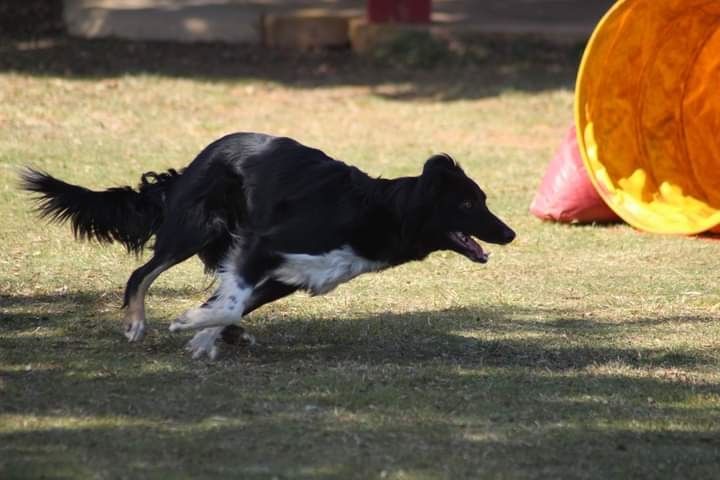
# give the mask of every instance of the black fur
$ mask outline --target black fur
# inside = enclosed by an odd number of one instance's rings
[[[59,223],[70,220],[76,239],[93,239],[103,243],[112,243],[116,241],[124,245],[128,251],[139,254],[162,222],[165,192],[180,174],[172,169],[165,173],[148,172],[142,175],[137,191],[129,187],[117,187],[98,192],[63,182],[46,173],[27,168],[21,174],[21,188],[39,194],[37,212],[43,217]]]
[[[219,139],[204,149],[186,169],[159,174],[146,173],[136,191],[126,186],[98,192],[65,183],[44,173],[28,169],[23,176],[23,188],[40,194],[39,213],[56,221],[70,221],[77,237],[109,242],[118,241],[130,251],[139,252],[151,237],[155,236],[154,257],[134,272],[126,286],[125,305],[135,295],[144,279],[155,270],[167,268],[197,254],[210,272],[217,269],[235,242],[243,242],[243,259],[238,268],[247,282],[257,281],[281,261],[280,253],[319,254],[347,246],[366,259],[384,262],[390,266],[424,258],[435,250],[453,250],[482,263],[488,259],[470,235],[487,242],[504,244],[513,240],[515,233],[487,209],[484,193],[448,155],[437,155],[426,161],[421,175],[388,180],[372,178],[358,169],[331,158],[319,150],[307,147],[291,139],[252,133],[237,133]],[[253,300],[253,308],[290,293],[297,288],[271,284]]]

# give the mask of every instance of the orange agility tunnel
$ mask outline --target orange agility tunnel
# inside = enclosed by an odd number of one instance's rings
[[[579,148],[593,184],[604,201],[624,220],[636,228],[654,233],[695,234],[710,230],[718,231],[720,223],[720,0],[619,0],[599,24],[590,40],[581,63],[576,90],[575,111]]]

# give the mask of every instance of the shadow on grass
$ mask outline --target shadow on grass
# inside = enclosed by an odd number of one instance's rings
[[[618,340],[624,333],[675,323],[709,324],[713,319],[705,317],[672,316],[634,319],[626,323],[608,322],[601,318],[578,318],[577,312],[568,310],[532,308],[508,305],[400,313],[386,312],[359,317],[350,312],[338,312],[338,317],[265,318],[261,311],[246,318],[244,324],[261,342],[249,352],[256,361],[266,363],[302,361],[308,359],[326,362],[356,360],[371,364],[393,363],[403,365],[420,362],[443,361],[462,367],[528,367],[562,371],[615,362],[632,367],[664,366],[687,367],[715,364],[716,359],[700,351],[619,347]],[[96,291],[81,291],[55,295],[0,295],[0,304],[4,307],[0,324],[0,333],[33,331],[39,327],[63,328],[67,335],[107,341],[122,340],[118,338],[106,338],[105,333],[117,337],[116,324],[121,315],[119,294]],[[155,299],[172,299],[196,294],[195,290],[158,288],[153,291]],[[152,342],[160,344],[170,338],[181,341],[189,335],[171,335],[165,332],[165,325],[159,323]],[[246,355],[247,348],[224,345],[228,356]],[[500,335],[508,339],[488,340]],[[529,315],[539,320],[524,319]],[[86,332],[87,325],[95,327]]]
[[[44,322],[55,334],[33,336],[34,323],[18,328],[27,319],[22,312],[6,314],[0,330],[3,369],[0,375],[4,421],[0,431],[0,471],[4,478],[118,476],[153,478],[272,478],[365,478],[392,475],[469,478],[485,475],[579,478],[637,477],[656,478],[711,478],[720,446],[716,418],[718,385],[695,379],[692,368],[717,367],[717,360],[699,351],[622,347],[623,326],[597,319],[579,320],[576,312],[556,310],[541,311],[513,306],[464,308],[436,311],[329,317],[271,318],[258,311],[246,323],[262,344],[253,350],[227,347],[221,360],[215,363],[191,361],[181,349],[188,336],[173,336],[159,329],[140,345],[125,344],[110,313],[94,310],[93,292],[71,294],[86,311],[76,318],[76,305]],[[647,325],[689,321],[694,318],[647,319]],[[32,298],[25,298],[15,305],[30,305]],[[532,313],[537,322],[520,318]]]
[[[483,436],[484,427],[458,426],[439,421],[416,425],[390,422],[378,427],[346,422],[325,421],[322,414],[315,414],[313,421],[278,416],[270,419],[240,422],[236,425],[222,424],[223,418],[217,417],[206,426],[186,431],[175,427],[77,428],[57,428],[1,435],[0,452],[5,453],[5,478],[95,478],[106,475],[115,478],[296,478],[307,479],[398,478],[549,478],[605,478],[713,478],[716,466],[716,430],[703,428],[671,432],[638,432],[632,429],[578,428],[553,429],[536,427],[532,435],[522,434],[522,424],[504,434]]]
[[[157,75],[213,81],[271,81],[298,88],[312,88],[326,86],[388,86],[375,92],[378,96],[401,101],[421,100],[428,98],[435,100],[458,100],[494,96],[508,90],[534,92],[564,88],[572,88],[582,49],[578,46],[563,47],[520,41],[489,41],[477,47],[484,51],[482,60],[447,59],[432,68],[401,67],[391,61],[380,63],[357,57],[344,51],[296,52],[217,43],[181,44],[166,42],[143,42],[120,40],[85,40],[62,36],[53,36],[42,39],[30,40],[4,39],[0,44],[0,72],[16,72],[33,75],[93,79],[104,79],[127,75]]]

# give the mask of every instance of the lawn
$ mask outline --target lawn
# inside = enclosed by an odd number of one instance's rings
[[[571,226],[541,223],[527,211],[545,167],[571,121],[576,53],[493,48],[471,62],[449,61],[423,68],[347,58],[343,53],[297,55],[216,45],[133,44],[116,41],[82,42],[59,37],[37,42],[4,41],[0,45],[0,454],[0,479],[208,478],[293,479],[634,478],[715,478],[720,464],[720,340],[719,241],[708,238],[665,237],[640,233],[625,225]],[[293,296],[256,311],[244,323],[259,341],[257,347],[225,347],[218,361],[192,361],[183,349],[190,334],[170,334],[166,328],[175,316],[205,299],[212,282],[193,259],[161,276],[148,295],[150,332],[142,344],[126,344],[120,328],[122,292],[127,277],[142,261],[118,247],[75,242],[67,226],[49,226],[32,215],[30,198],[16,189],[17,167],[28,164],[95,189],[136,183],[143,171],[183,167],[213,138],[238,130],[289,135],[377,176],[415,175],[430,153],[450,152],[489,194],[489,205],[519,233],[515,243],[493,248],[490,263],[478,266],[453,253],[435,253],[426,261],[359,278],[324,297]]]

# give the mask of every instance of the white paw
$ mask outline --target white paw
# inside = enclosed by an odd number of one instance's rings
[[[199,331],[186,345],[186,350],[190,352],[193,359],[198,359],[206,355],[211,360],[215,360],[217,357],[219,352],[216,341],[220,335],[222,328],[210,328]]]
[[[140,321],[133,321],[126,325],[126,330],[124,334],[127,338],[129,342],[137,342],[141,340],[144,336],[145,331],[145,327],[144,322]]]

